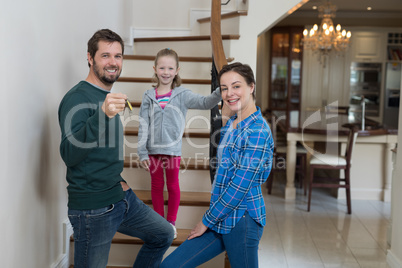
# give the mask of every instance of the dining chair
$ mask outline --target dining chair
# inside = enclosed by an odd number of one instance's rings
[[[350,172],[352,157],[352,152],[355,145],[356,140],[358,133],[357,127],[350,127],[349,133],[348,135],[345,153],[344,155],[326,154],[313,154],[310,161],[310,176],[308,184],[309,188],[308,201],[308,211],[310,211],[311,202],[312,194],[312,188],[345,188],[346,192],[347,208],[348,214],[351,214],[351,205],[350,182]],[[339,171],[339,176],[335,177],[320,177],[315,175],[314,172],[319,169],[332,170],[344,170],[344,178],[341,177]]]
[[[271,115],[269,122],[270,122],[271,130],[274,142],[273,165],[268,180],[267,186],[268,190],[268,194],[271,194],[274,177],[275,172],[286,172],[286,160],[287,146],[286,139],[282,140],[278,138],[277,133],[277,127],[278,119],[275,115]],[[307,151],[301,144],[297,144],[296,149],[296,175],[298,175],[299,183],[299,187],[304,189],[304,196],[307,192],[305,187],[303,187],[304,179],[306,172],[306,167]]]

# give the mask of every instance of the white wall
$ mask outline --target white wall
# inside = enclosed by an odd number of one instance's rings
[[[192,0],[182,0],[170,1],[169,3],[159,0],[151,0],[147,1],[136,1],[133,12],[132,37],[146,37],[169,36],[177,36],[200,35],[201,27],[197,20],[198,19],[210,16],[211,12],[211,0],[206,1]],[[228,12],[236,10],[243,10],[244,8],[243,0],[232,0],[226,5],[222,6],[222,12]]]
[[[402,268],[402,206],[401,208],[402,200],[402,196],[400,193],[402,186],[402,131],[399,131],[398,138],[398,149],[395,167],[396,170],[394,172],[392,186],[393,187],[392,194],[396,193],[395,196],[392,196],[392,205],[393,209],[392,220],[392,229],[391,247],[387,254],[387,262],[391,268]],[[399,109],[399,126],[402,126],[402,109]]]
[[[133,16],[133,27],[138,28],[145,28],[152,29],[156,28],[163,29],[178,29],[189,28],[190,24],[190,10],[211,10],[211,0],[185,0],[168,1],[154,0],[148,0],[146,1],[135,1]],[[236,9],[238,0],[233,0],[227,5],[222,7],[222,9],[229,9],[234,10]]]
[[[64,93],[89,73],[86,58],[86,43],[95,31],[102,28],[110,28],[121,34],[124,39],[128,39],[131,22],[132,1],[122,0],[107,1],[103,0],[73,0],[65,1],[43,0],[7,1],[0,9],[1,27],[1,106],[2,124],[0,133],[1,147],[1,212],[0,229],[2,230],[1,267],[51,267],[62,257],[62,222],[67,219],[67,200],[64,165],[59,155],[60,133],[57,116],[58,105]]]

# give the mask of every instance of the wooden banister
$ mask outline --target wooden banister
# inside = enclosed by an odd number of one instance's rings
[[[211,27],[210,31],[211,35],[211,39],[212,51],[214,63],[217,73],[221,70],[224,65],[228,64],[223,47],[221,29],[221,0],[212,0],[211,13]],[[226,105],[222,105],[222,125],[225,125],[227,121],[234,113],[230,111],[230,110]]]
[[[221,19],[228,19],[240,16],[245,16],[249,13],[246,11],[234,11],[232,12],[226,13],[221,15]],[[196,20],[200,23],[204,23],[212,21],[211,20],[210,16]]]
[[[227,63],[223,47],[221,29],[221,0],[212,0],[211,13],[211,38],[212,52],[214,60],[215,66],[218,72],[222,69],[223,66],[227,64]]]
[[[210,31],[212,51],[213,63],[212,70],[211,89],[211,93],[219,84],[217,80],[217,76],[220,71],[224,65],[228,64],[225,55],[223,47],[221,29],[221,0],[211,0],[211,27]],[[223,102],[221,113],[216,105],[211,111],[211,128],[210,135],[211,133],[210,146],[210,159],[215,159],[217,154],[217,145],[220,140],[220,131],[221,127],[225,125],[227,121],[230,117],[232,115],[230,109]],[[217,166],[213,163],[210,167],[210,178],[212,183],[214,179]]]

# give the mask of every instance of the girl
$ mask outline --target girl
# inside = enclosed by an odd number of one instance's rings
[[[179,76],[179,59],[177,54],[173,49],[162,49],[157,53],[154,65],[154,78],[156,81],[154,88],[148,90],[144,93],[140,110],[140,125],[138,137],[138,150],[141,166],[151,173],[151,195],[154,210],[164,218],[164,200],[163,196],[164,184],[164,170],[166,174],[166,181],[168,193],[168,204],[167,221],[171,223],[175,232],[175,239],[177,236],[175,225],[180,199],[180,190],[178,177],[181,157],[182,137],[184,131],[186,114],[188,109],[212,109],[221,99],[219,87],[210,95],[206,97],[193,93],[188,89],[181,87],[181,80]]]
[[[236,112],[222,129],[220,143],[218,147],[218,167],[213,185],[209,209],[205,213],[202,219],[193,229],[185,242],[181,245],[162,262],[160,268],[179,267],[196,267],[222,253],[226,251],[232,268],[258,268],[258,246],[266,220],[265,207],[262,195],[261,186],[267,179],[271,169],[273,152],[273,141],[271,132],[259,109],[255,104],[255,82],[253,72],[249,66],[237,62],[223,67],[218,76],[224,104],[228,106],[230,110]]]

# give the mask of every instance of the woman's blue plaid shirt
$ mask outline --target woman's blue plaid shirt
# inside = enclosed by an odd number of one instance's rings
[[[257,111],[239,123],[229,134],[226,145],[223,150],[222,154],[222,158],[218,167],[215,186],[212,190],[210,205],[202,220],[207,227],[219,233],[224,234],[228,234],[243,215],[247,211],[252,218],[263,226],[265,226],[266,216],[264,200],[262,194],[261,186],[267,179],[271,170],[272,164],[274,143],[270,129],[267,123],[262,117],[260,109],[257,106]],[[222,129],[221,138],[225,136],[226,130],[237,116],[233,116]]]

